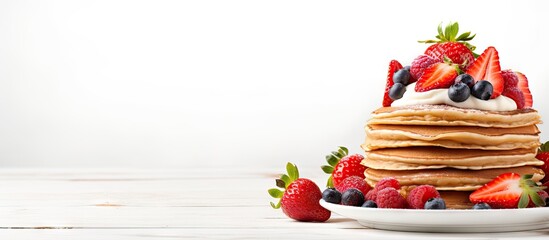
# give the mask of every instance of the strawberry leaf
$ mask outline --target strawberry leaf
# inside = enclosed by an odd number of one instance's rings
[[[536,206],[541,207],[545,206],[546,205],[545,201],[541,198],[537,192],[533,191],[529,193],[529,196],[532,201]]]
[[[543,144],[541,144],[538,150],[540,151],[538,152],[549,152],[549,141],[547,142],[546,142]]]
[[[285,182],[281,179],[276,179],[275,182],[276,180],[276,185],[277,187],[285,189],[286,187],[286,186]]]
[[[281,190],[274,188],[268,190],[269,195],[274,198],[282,198],[283,194],[283,190],[282,192]]]
[[[346,156],[348,153],[348,149],[346,147],[340,146],[339,147],[338,152],[342,154],[344,156]]]
[[[339,161],[339,159],[333,155],[332,156],[331,154],[326,156],[326,160],[330,166],[335,167]]]
[[[327,181],[327,185],[326,186],[330,188],[333,188],[334,186],[333,182],[333,178],[334,177],[330,176]]]
[[[275,205],[273,202],[270,202],[271,207],[275,209],[279,209],[281,206],[281,201],[277,201],[279,202]]]
[[[285,183],[285,187],[283,188],[287,188],[288,186],[292,181],[288,175],[284,174],[283,173],[280,177],[281,180]]]
[[[526,208],[529,202],[529,195],[525,192],[523,192],[520,197],[520,199],[518,203],[518,208]]]
[[[342,155],[342,154],[337,151],[333,151],[330,153],[339,159],[340,159],[345,156]]]
[[[333,172],[334,168],[332,166],[324,165],[320,167],[322,168],[320,169],[322,169],[324,173],[331,174]]]
[[[286,169],[290,179],[292,182],[297,179],[299,178],[299,173],[297,167],[293,164],[292,163],[288,162],[286,166]]]

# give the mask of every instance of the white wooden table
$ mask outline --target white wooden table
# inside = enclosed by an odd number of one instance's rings
[[[397,232],[363,228],[354,221],[334,215],[327,223],[306,223],[296,222],[285,217],[282,212],[271,209],[268,203],[271,199],[265,191],[274,185],[274,178],[282,169],[282,164],[280,169],[224,168],[191,168],[176,170],[127,170],[51,169],[47,170],[27,169],[0,169],[0,239],[75,239],[79,240],[96,239],[331,239],[503,239],[512,238],[533,239],[549,239],[549,230],[525,232],[480,234],[441,234]],[[311,168],[301,169],[301,176],[309,176],[318,183],[324,183],[325,179],[320,170]]]

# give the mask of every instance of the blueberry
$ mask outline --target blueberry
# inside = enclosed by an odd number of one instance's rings
[[[455,102],[462,102],[468,99],[470,95],[470,90],[468,86],[465,83],[461,82],[456,82],[455,84],[451,86],[448,90],[448,95],[451,100]]]
[[[457,84],[457,82],[461,82],[465,84],[470,88],[472,88],[473,87],[475,83],[473,77],[471,75],[467,74],[461,74],[457,76],[455,80]]]
[[[369,208],[377,208],[377,204],[373,201],[371,200],[367,200],[366,203],[365,201],[363,205],[362,203],[362,207]]]
[[[328,188],[322,192],[322,199],[330,203],[339,204],[341,201],[342,195],[340,192],[333,188]]]
[[[409,71],[408,71],[404,69],[399,69],[393,76],[393,82],[396,83],[400,83],[404,85],[406,85],[408,84],[410,79],[410,75]]]
[[[343,205],[352,206],[361,206],[364,202],[364,196],[362,192],[357,189],[353,188],[350,188],[343,193],[342,196],[341,204]]]
[[[412,66],[408,65],[403,68],[403,69],[409,72],[410,72],[411,67]]]
[[[394,100],[397,100],[401,98],[406,91],[406,86],[400,83],[396,83],[390,88],[389,93],[389,97]]]
[[[445,201],[441,198],[431,198],[425,203],[424,208],[425,209],[438,210],[442,209],[446,209]]]
[[[491,209],[490,205],[486,204],[488,203],[480,202],[482,203],[478,203],[473,206],[473,209],[476,210],[482,210]]]
[[[471,91],[471,94],[477,98],[481,99],[482,100],[489,100],[493,93],[493,86],[489,81],[483,80],[479,80],[473,87]]]

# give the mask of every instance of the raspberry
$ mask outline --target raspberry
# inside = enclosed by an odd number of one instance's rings
[[[371,189],[365,196],[365,200],[370,200],[375,202],[377,197],[377,192],[379,191],[375,189]]]
[[[378,208],[406,208],[406,201],[395,188],[389,187],[379,191],[377,194],[376,202],[378,206]]]
[[[504,89],[511,88],[516,88],[518,84],[519,80],[517,74],[516,74],[511,70],[507,69],[509,70],[503,70],[502,69],[501,74],[504,80]]]
[[[515,101],[516,104],[518,109],[523,109],[525,106],[525,98],[523,93],[516,87],[512,88],[507,88],[503,90],[502,95],[503,95],[510,98]]]
[[[418,80],[423,74],[425,70],[426,69],[435,63],[440,62],[439,60],[427,55],[421,55],[414,59],[414,60],[411,65],[410,72],[413,79]]]
[[[340,184],[336,186],[336,189],[340,192],[344,192],[348,189],[353,188],[355,188],[359,190],[365,195],[371,190],[371,188],[364,180],[364,179],[358,176],[350,176],[343,180]]]
[[[421,185],[411,190],[407,197],[407,202],[410,207],[416,209],[424,209],[425,203],[426,202],[431,198],[439,198],[440,196],[439,192],[433,186],[429,185]]]
[[[396,189],[400,189],[400,185],[398,181],[394,178],[390,177],[386,178],[381,179],[377,184],[376,182],[375,188],[378,192],[379,191],[388,187],[390,187]]]

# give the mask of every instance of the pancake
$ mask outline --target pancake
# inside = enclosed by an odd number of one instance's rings
[[[366,151],[383,148],[392,147],[431,146],[437,146],[449,148],[462,148],[473,149],[496,150],[505,150],[521,148],[535,148],[539,146],[539,130],[536,125],[532,125],[514,128],[490,128],[466,126],[430,126],[408,125],[384,125],[370,124],[365,127],[366,131],[366,141],[362,146]]]
[[[410,105],[412,106],[392,107],[383,107],[378,109],[373,112],[372,117],[369,121],[369,124],[413,125],[436,126],[472,126],[487,127],[512,128],[537,124],[541,122],[541,118],[536,110],[532,109],[522,109],[511,111],[487,111],[472,109],[466,109],[454,107],[446,105]]]
[[[439,190],[473,191],[492,180],[503,173],[513,172],[521,175],[530,174],[534,174],[533,179],[536,183],[544,177],[544,172],[538,168],[531,166],[523,166],[521,167],[486,169],[473,171],[449,168],[439,169],[417,170],[402,170],[398,171],[392,170],[384,170],[369,168],[365,169],[365,179],[369,185],[374,186],[380,180],[386,177],[395,177],[403,187],[411,187],[419,185],[432,185]]]
[[[505,168],[532,165],[541,166],[543,162],[535,158],[537,148],[528,149],[500,150],[489,151],[470,149],[452,149],[436,147],[409,147],[407,148],[387,148],[375,150],[367,152],[362,164],[370,168],[389,170],[406,170],[451,168],[477,170],[496,168]]]

